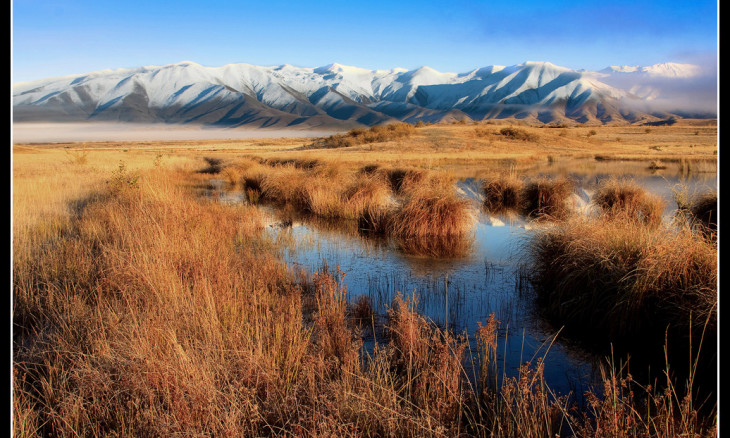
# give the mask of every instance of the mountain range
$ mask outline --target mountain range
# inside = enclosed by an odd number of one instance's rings
[[[240,63],[211,68],[187,61],[168,65],[102,71],[13,84],[13,121],[18,122],[40,121],[63,122],[96,121],[190,124],[227,127],[338,128],[373,125],[395,121],[428,122],[516,118],[547,123],[567,122],[617,124],[653,121],[671,116],[667,109],[652,108],[651,101],[658,97],[659,89],[647,87],[647,78],[681,81],[699,75],[699,66],[669,63],[647,67],[631,66],[613,66],[597,72],[571,69],[544,62],[531,62],[510,66],[488,66],[465,73],[442,73],[431,68],[376,70],[333,64],[316,68],[304,68],[287,65],[266,67]],[[634,77],[639,87],[629,88]],[[609,85],[612,81],[621,84],[623,88]]]

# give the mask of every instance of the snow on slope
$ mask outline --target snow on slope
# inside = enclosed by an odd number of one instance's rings
[[[582,121],[622,121],[629,113],[620,111],[623,102],[637,100],[636,96],[603,83],[600,79],[611,74],[579,72],[546,62],[532,62],[511,66],[489,66],[461,74],[439,72],[426,66],[416,69],[369,70],[335,63],[317,68],[302,68],[289,65],[273,66],[258,66],[242,63],[208,67],[189,61],[174,64],[102,71],[17,84],[13,88],[15,120],[77,121],[86,120],[185,123],[232,126],[298,126],[369,125],[397,120],[418,120],[437,121],[447,117],[468,117],[478,120],[493,117],[524,117],[535,116],[544,121],[571,119]],[[663,65],[646,71],[651,72],[688,72],[689,68]]]
[[[683,64],[667,62],[644,67],[638,66],[610,66],[600,71],[600,73],[611,75],[617,73],[627,73],[657,77],[678,78],[686,78],[696,76],[702,72],[699,66],[691,64]]]

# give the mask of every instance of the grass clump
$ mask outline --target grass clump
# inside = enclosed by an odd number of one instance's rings
[[[635,220],[651,226],[658,226],[662,221],[662,216],[665,206],[665,202],[657,196],[651,194],[631,179],[620,179],[615,177],[602,181],[592,199],[593,204],[600,208],[603,213],[612,218],[621,217],[631,220]]]
[[[716,312],[714,305],[717,299],[717,248],[687,228],[649,227],[630,219],[610,219],[602,218],[575,218],[539,231],[528,248],[529,258],[532,271],[531,279],[545,314],[554,320],[585,333],[597,334],[610,339],[641,339],[649,345],[662,345],[665,328],[669,325],[676,336],[685,337],[690,332],[697,336],[703,332],[702,322],[710,320],[709,332],[715,330]],[[693,324],[701,324],[690,328],[690,315]]]
[[[345,189],[344,196],[349,210],[355,218],[373,218],[384,215],[394,204],[393,194],[387,181],[378,174],[366,174],[359,177]]]
[[[293,166],[289,165],[280,166],[278,165],[274,167],[266,170],[259,183],[261,188],[262,198],[282,204],[292,203],[299,199],[300,190],[302,181],[302,172]]]
[[[545,219],[565,219],[570,213],[570,208],[568,200],[574,189],[574,183],[570,180],[566,178],[558,178],[554,179],[546,178],[542,178],[528,182],[525,184],[520,192],[520,210],[523,215],[530,218]]]
[[[700,193],[690,194],[687,186],[683,184],[678,184],[672,189],[674,193],[674,197],[677,207],[677,217],[680,222],[696,230],[703,236],[712,240],[716,240],[717,230],[717,213],[718,203],[717,192],[713,190]]]
[[[389,227],[389,235],[401,238],[416,238],[462,236],[466,235],[471,229],[474,219],[474,213],[468,200],[459,197],[455,194],[429,193],[424,193],[409,197],[403,204],[391,217]]]
[[[522,180],[513,176],[503,175],[485,180],[482,186],[482,190],[484,194],[484,207],[490,212],[496,213],[518,209],[520,204],[520,193],[524,184]]]
[[[717,232],[717,220],[718,198],[716,192],[712,191],[698,195],[693,200],[689,210],[696,221],[706,230],[713,233]]]

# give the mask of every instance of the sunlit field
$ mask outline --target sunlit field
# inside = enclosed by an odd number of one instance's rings
[[[37,143],[12,145],[13,427],[14,436],[715,436],[717,434],[717,125],[684,119],[672,126],[524,126],[513,122],[398,125],[346,132],[332,137]],[[397,286],[386,293],[363,292],[356,285],[358,272],[342,271],[334,256],[322,267],[293,262],[316,253],[332,237],[336,251],[362,251],[367,256],[353,264],[378,282],[375,255],[437,278],[447,265],[446,293],[462,293],[461,302],[446,295],[446,320],[438,320],[441,301]],[[449,308],[449,303],[478,308],[469,300],[490,281],[499,263],[473,254],[494,243],[483,243],[484,234],[518,229],[520,238],[509,242],[521,254],[501,287],[513,302],[528,303],[530,311],[508,319],[523,304],[485,305],[481,314]],[[592,386],[573,394],[562,381],[553,381],[555,363],[571,358],[594,370]],[[537,321],[528,336],[547,335],[542,354],[509,356],[507,338],[515,345],[524,333],[515,332],[521,319]],[[469,262],[478,267],[476,285],[448,285]],[[657,193],[643,178],[663,184]]]

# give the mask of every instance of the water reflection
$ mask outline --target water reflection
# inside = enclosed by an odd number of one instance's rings
[[[579,396],[598,381],[597,364],[604,359],[594,356],[560,336],[553,342],[560,327],[552,327],[538,315],[522,265],[522,250],[533,224],[514,213],[489,214],[482,210],[472,234],[463,239],[445,239],[426,242],[397,240],[364,234],[356,221],[334,221],[302,216],[293,211],[282,211],[268,208],[271,221],[282,225],[268,228],[273,237],[289,241],[283,256],[287,264],[311,272],[338,267],[344,273],[350,301],[354,303],[361,297],[367,297],[375,314],[384,315],[398,293],[418,297],[418,312],[440,326],[458,333],[474,334],[479,322],[484,323],[492,312],[500,322],[498,360],[502,371],[508,376],[516,376],[521,364],[547,354],[544,375],[549,386],[560,393],[572,392]],[[631,177],[639,184],[666,201],[665,215],[668,221],[675,212],[674,192],[679,184],[691,194],[717,189],[717,174],[703,173],[690,177],[671,171],[651,173],[644,168],[635,174],[625,171],[619,174]],[[601,163],[590,163],[592,168],[587,171],[552,166],[536,176],[568,176],[577,183],[572,197],[573,208],[588,214],[591,210],[591,197],[600,183],[617,173],[599,169]],[[478,205],[482,202],[480,178],[462,178],[457,185],[460,192]],[[365,340],[372,345],[378,338]]]
[[[375,313],[384,315],[399,291],[408,297],[417,296],[417,311],[436,324],[457,333],[475,334],[479,322],[484,323],[492,312],[500,322],[499,362],[508,376],[516,376],[521,363],[544,354],[555,334],[554,330],[539,322],[520,268],[520,246],[527,233],[524,221],[501,221],[499,226],[493,226],[494,218],[482,213],[468,244],[458,257],[436,258],[413,254],[400,243],[385,239],[370,239],[353,232],[344,232],[327,227],[319,228],[316,223],[301,219],[285,230],[271,227],[270,231],[275,237],[280,233],[289,233],[293,242],[310,242],[303,245],[294,245],[285,252],[284,259],[290,266],[312,272],[329,269],[331,273],[336,265],[344,273],[350,302],[356,302],[360,296],[367,296]],[[566,392],[595,381],[594,359],[559,342],[550,348],[545,373],[548,383],[558,390]]]

